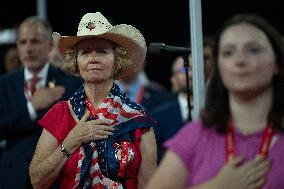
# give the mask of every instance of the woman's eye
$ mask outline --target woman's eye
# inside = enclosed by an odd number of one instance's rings
[[[262,49],[259,47],[251,47],[250,49],[249,47],[249,52],[253,54],[257,54],[257,53],[261,52]]]
[[[94,52],[98,55],[106,55],[110,53],[110,50],[103,48],[99,49],[95,49],[87,48],[86,49],[82,49],[80,54],[83,55],[87,55],[93,52]]]
[[[98,53],[103,54],[107,54],[108,52],[108,51],[104,49],[100,49],[99,48]]]
[[[87,54],[88,54],[92,51],[89,49],[83,49],[81,52],[82,55]]]
[[[231,56],[233,52],[230,50],[226,50],[221,52],[221,56],[226,57],[227,57]]]

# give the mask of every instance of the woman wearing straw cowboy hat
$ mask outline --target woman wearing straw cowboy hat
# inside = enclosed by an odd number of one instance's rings
[[[63,57],[63,69],[69,73],[81,76],[84,80],[84,84],[69,100],[57,103],[39,122],[44,129],[38,143],[30,168],[30,175],[32,183],[35,188],[48,188],[58,177],[60,180],[60,188],[143,188],[156,166],[156,146],[153,128],[155,122],[142,107],[129,99],[113,81],[118,78],[122,78],[135,71],[144,60],[146,55],[146,44],[144,38],[140,32],[132,26],[123,24],[112,26],[102,14],[98,12],[85,14],[79,23],[77,36],[64,36],[54,33],[53,37]]]

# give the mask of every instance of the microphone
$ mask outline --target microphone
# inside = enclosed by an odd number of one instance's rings
[[[186,47],[180,47],[167,45],[163,43],[150,43],[148,47],[148,52],[150,53],[157,54],[161,54],[165,52],[181,54],[187,55],[188,54],[191,52],[191,49]]]

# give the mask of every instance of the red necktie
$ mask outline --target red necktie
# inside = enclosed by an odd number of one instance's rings
[[[30,83],[30,91],[31,95],[33,95],[36,89],[36,86],[37,82],[41,79],[35,75],[34,75],[31,80]]]

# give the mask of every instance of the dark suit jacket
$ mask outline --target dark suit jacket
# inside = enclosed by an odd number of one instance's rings
[[[29,165],[36,146],[37,142],[42,130],[37,121],[47,112],[50,107],[37,113],[37,117],[35,121],[31,121],[27,107],[27,101],[24,94],[24,70],[22,69],[12,73],[1,77],[0,80],[0,140],[6,139],[7,143],[6,148],[0,158],[0,185],[2,189],[10,189],[15,188],[20,189],[29,188],[30,186],[28,172]],[[57,85],[65,86],[65,92],[62,99],[66,99],[82,85],[82,81],[80,78],[72,76],[68,76],[59,69],[51,65],[50,65],[47,78],[47,83],[50,81],[55,80]]]
[[[180,106],[178,101],[178,97],[175,94],[173,97],[154,109],[152,115],[157,122],[156,127],[154,128],[157,145],[157,154],[158,164],[162,158],[163,155],[165,150],[163,147],[163,143],[167,140],[169,139],[176,134],[178,130],[184,126],[184,123],[182,119],[181,111]]]
[[[153,82],[148,82],[150,83],[146,86],[144,86],[144,92],[142,101],[141,105],[150,113],[158,106],[163,103],[165,99],[170,98],[168,97],[172,94],[170,92],[157,83]]]

